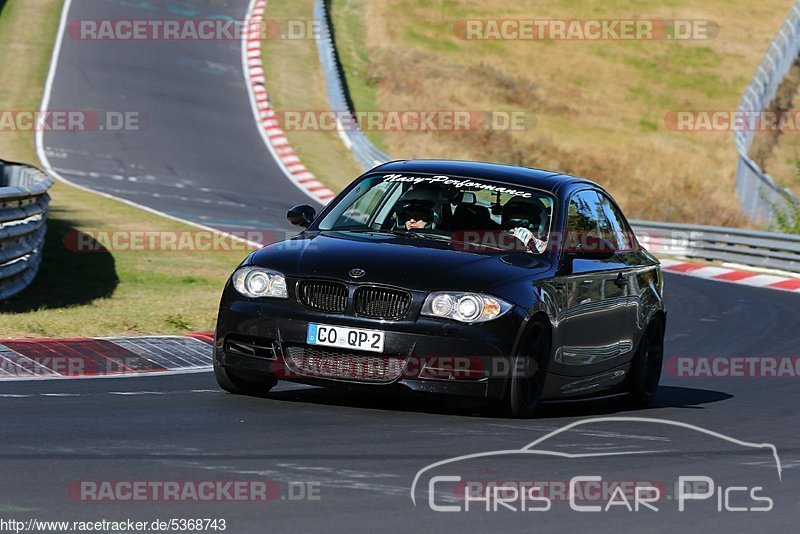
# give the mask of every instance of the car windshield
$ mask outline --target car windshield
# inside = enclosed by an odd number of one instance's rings
[[[536,254],[545,253],[550,233],[554,201],[552,196],[544,191],[483,179],[427,175],[377,174],[366,177],[334,206],[321,221],[318,227],[320,231],[339,231],[394,234],[417,238],[444,241],[475,251],[521,251]]]

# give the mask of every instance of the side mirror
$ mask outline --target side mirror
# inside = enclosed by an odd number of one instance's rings
[[[304,228],[308,228],[316,216],[316,211],[311,205],[299,205],[291,208],[287,213],[287,220],[293,225]]]

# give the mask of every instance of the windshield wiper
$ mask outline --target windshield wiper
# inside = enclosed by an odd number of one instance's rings
[[[419,238],[424,237],[420,233],[409,231],[411,230],[395,229],[388,230],[382,230],[381,233],[385,233],[398,236],[407,237]]]
[[[420,237],[428,238],[441,241],[445,241],[449,242],[453,239],[449,236],[440,234],[421,231],[413,232],[416,235]]]
[[[338,231],[356,233],[378,234],[391,235],[406,237],[416,237],[414,238],[422,237],[417,233],[406,230],[395,229],[377,230],[365,227],[361,228],[333,228],[329,231]]]

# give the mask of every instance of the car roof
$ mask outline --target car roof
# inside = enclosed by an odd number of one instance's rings
[[[518,166],[481,162],[445,160],[400,160],[388,162],[375,168],[370,172],[386,172],[408,174],[412,173],[425,174],[434,174],[491,180],[553,192],[565,186],[575,184],[588,184],[602,189],[599,185],[589,180],[557,172]]]

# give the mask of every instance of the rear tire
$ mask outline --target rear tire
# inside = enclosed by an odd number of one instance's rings
[[[645,407],[650,405],[654,399],[657,391],[662,371],[664,346],[664,328],[663,321],[659,318],[655,318],[649,325],[641,341],[631,365],[628,389],[628,398],[633,405],[640,407]]]
[[[511,378],[506,400],[507,410],[513,418],[529,418],[534,417],[540,405],[544,389],[547,366],[549,361],[551,344],[549,330],[540,322],[535,322],[528,333],[523,347],[521,347],[514,359]]]
[[[277,383],[277,379],[271,375],[259,375],[230,370],[217,363],[216,359],[214,359],[213,366],[216,379],[219,386],[224,390],[232,394],[252,396],[265,396]]]

